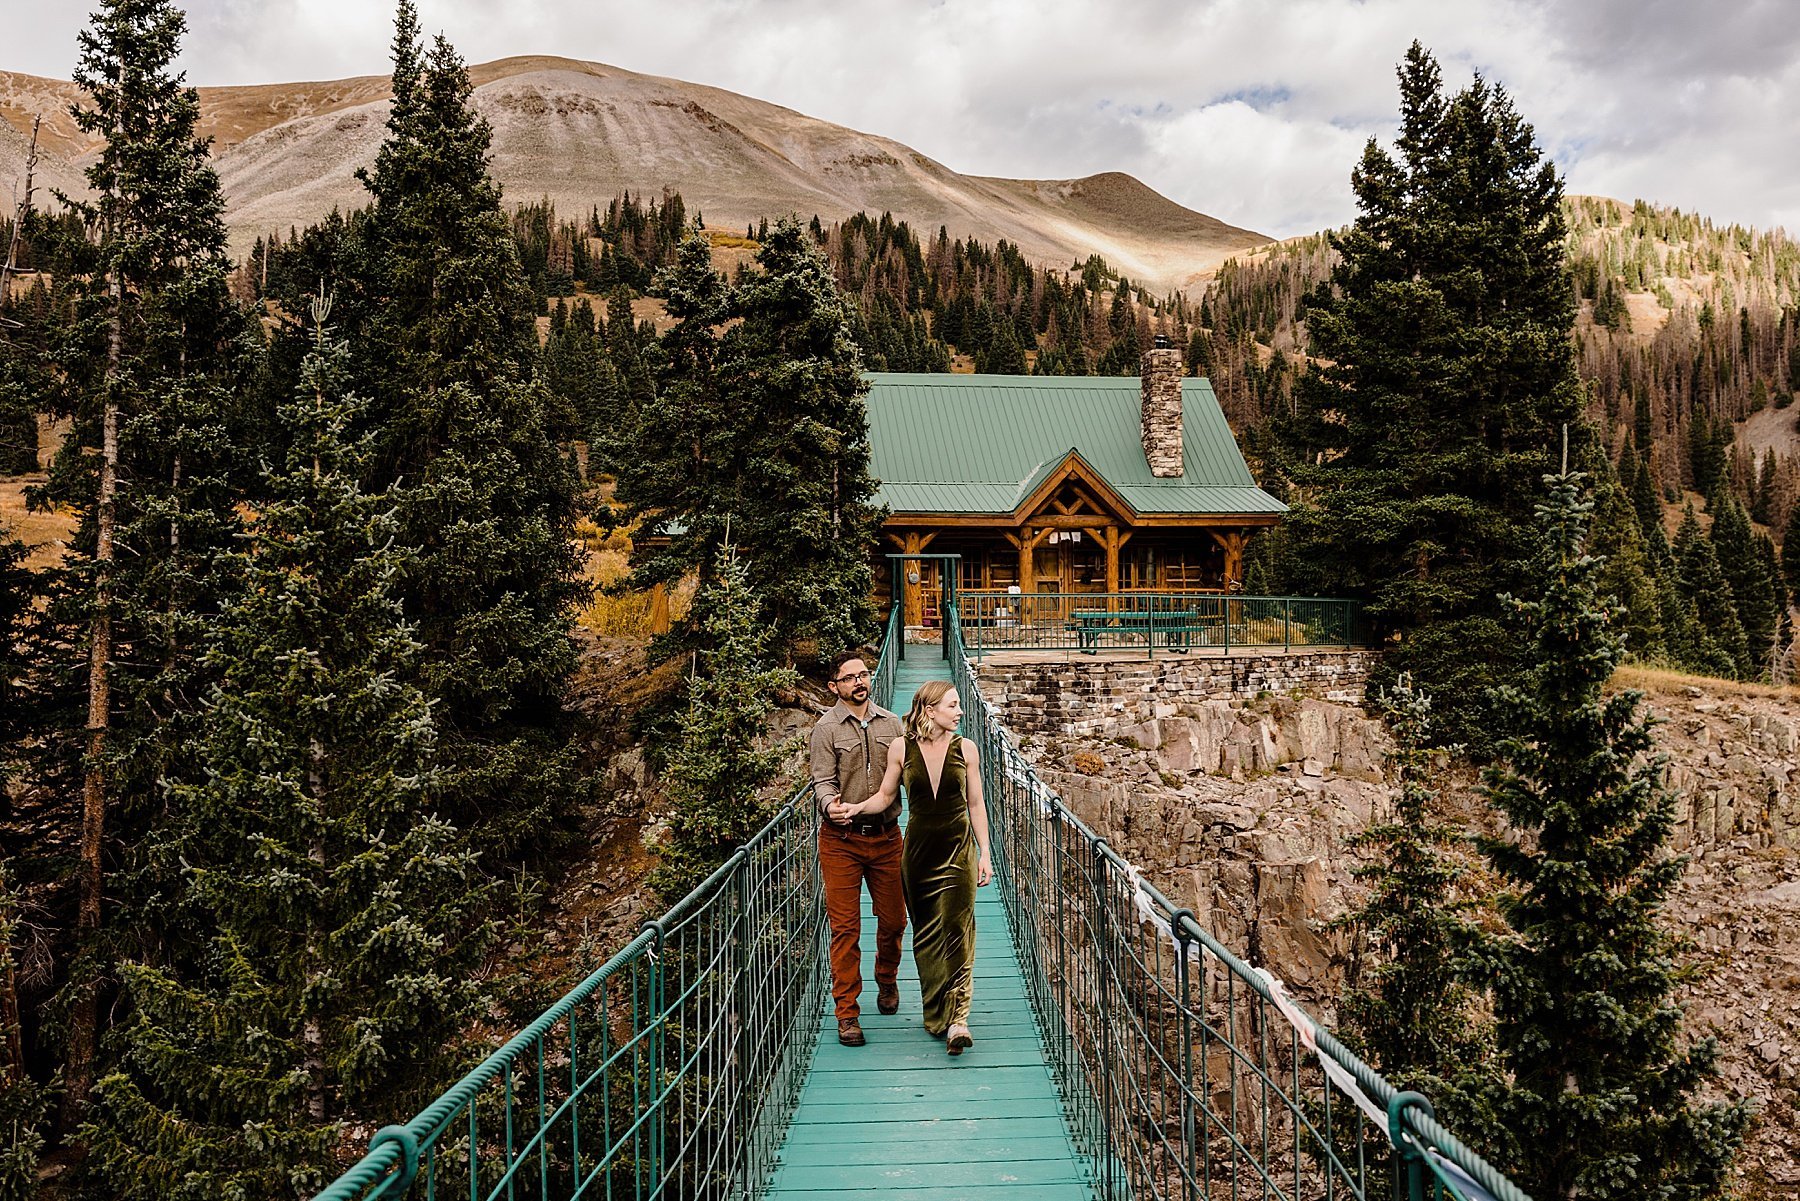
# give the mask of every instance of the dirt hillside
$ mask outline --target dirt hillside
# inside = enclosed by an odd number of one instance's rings
[[[859,211],[891,211],[928,235],[942,225],[953,235],[1012,241],[1033,261],[1068,264],[1098,252],[1132,279],[1162,290],[1193,286],[1229,255],[1269,240],[1175,204],[1126,174],[1106,173],[1078,180],[1030,181],[965,176],[901,144],[728,91],[571,59],[533,56],[472,66],[475,106],[493,127],[493,171],[514,201],[547,197],[571,215],[626,188],[635,193],[674,189],[715,228],[730,228],[790,211],[831,220]],[[200,89],[204,132],[213,138],[236,248],[241,253],[261,232],[305,223],[366,201],[354,170],[371,163],[383,136],[389,92],[386,76],[333,81]],[[72,187],[94,147],[66,116],[77,89],[65,82],[0,71],[0,184],[21,174],[24,143],[15,134],[44,112],[45,180]]]

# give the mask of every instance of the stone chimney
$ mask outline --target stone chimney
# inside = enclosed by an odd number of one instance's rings
[[[1183,411],[1182,390],[1183,364],[1181,351],[1173,348],[1167,336],[1156,335],[1152,348],[1143,354],[1141,364],[1141,439],[1146,459],[1154,477],[1173,478],[1183,476]]]

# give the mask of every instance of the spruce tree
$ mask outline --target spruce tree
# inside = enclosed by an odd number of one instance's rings
[[[1681,1010],[1673,1002],[1679,947],[1660,913],[1684,863],[1667,852],[1676,809],[1638,692],[1605,690],[1624,650],[1595,593],[1596,562],[1585,550],[1589,504],[1577,473],[1547,477],[1550,493],[1540,512],[1543,543],[1535,573],[1534,599],[1518,605],[1530,625],[1527,683],[1497,692],[1507,730],[1500,761],[1484,775],[1484,793],[1518,836],[1484,840],[1485,854],[1510,891],[1504,910],[1510,932],[1487,941],[1498,1043],[1510,1080],[1499,1101],[1500,1117],[1514,1145],[1506,1157],[1520,1186],[1537,1198],[1633,1201],[1648,1196],[1698,1201],[1721,1188],[1749,1117],[1744,1103],[1699,1103],[1694,1094],[1712,1075],[1716,1049],[1711,1041],[1683,1044]]]
[[[661,778],[674,805],[669,840],[650,882],[668,904],[683,897],[767,821],[779,799],[768,790],[782,778],[796,745],[771,741],[767,725],[778,692],[793,688],[799,680],[794,671],[768,664],[769,631],[759,618],[761,607],[737,548],[726,542],[693,604],[701,644],[686,684],[686,702],[677,739]]]
[[[1745,656],[1740,666],[1745,678],[1754,678],[1767,669],[1780,618],[1776,588],[1743,506],[1727,488],[1722,488],[1709,507],[1715,516],[1711,537],[1722,573],[1729,587],[1731,600],[1744,634]]]
[[[255,442],[255,426],[235,401],[255,363],[255,327],[228,297],[223,195],[199,129],[199,97],[174,67],[186,21],[169,0],[102,0],[80,38],[81,55],[74,79],[88,99],[71,110],[78,129],[99,141],[86,199],[65,198],[91,232],[64,249],[76,318],[54,358],[72,421],[43,495],[72,507],[81,517],[72,552],[54,574],[46,607],[32,637],[41,670],[34,749],[39,785],[57,792],[79,780],[80,810],[76,927],[80,954],[70,975],[65,1124],[78,1120],[93,1081],[99,1029],[99,976],[106,954],[103,864],[118,843],[128,852],[136,837],[118,838],[122,821],[136,831],[158,820],[163,780],[181,777],[206,679],[200,664],[200,642],[231,583],[211,571],[214,552],[236,535],[245,451]],[[157,938],[136,915],[118,931],[123,938]],[[129,887],[153,896],[161,882],[139,879]]]
[[[1637,515],[1620,482],[1606,477],[1599,486],[1590,545],[1600,563],[1595,582],[1599,594],[1624,642],[1628,652],[1639,661],[1656,659],[1662,652],[1661,615],[1655,580]]]
[[[386,139],[365,182],[375,200],[347,268],[346,332],[353,349],[357,388],[370,399],[366,419],[377,436],[365,483],[375,492],[393,488],[401,543],[420,549],[407,565],[400,595],[427,651],[416,660],[417,682],[438,708],[444,813],[491,852],[539,839],[591,786],[577,762],[565,697],[576,659],[569,632],[573,604],[585,594],[572,541],[576,481],[571,460],[558,443],[578,432],[553,426],[547,392],[531,378],[537,345],[532,300],[497,186],[487,174],[490,129],[470,108],[471,82],[459,57],[440,36],[427,53],[418,43],[412,0],[402,0],[395,29],[395,98]]]
[[[825,259],[796,217],[786,217],[771,228],[757,255],[758,270],[735,288],[730,312],[741,320],[722,338],[718,378],[730,417],[736,473],[726,509],[733,514],[733,533],[758,589],[778,646],[790,654],[798,638],[814,639],[821,655],[863,642],[871,628],[872,559],[882,514],[875,505],[861,364],[850,332],[847,308]]]
[[[1319,365],[1298,382],[1291,460],[1305,497],[1287,522],[1302,590],[1362,596],[1377,627],[1402,636],[1381,671],[1409,671],[1438,701],[1439,737],[1482,751],[1492,738],[1484,713],[1486,686],[1510,675],[1514,650],[1501,631],[1497,595],[1520,583],[1528,558],[1532,497],[1560,423],[1575,419],[1579,396],[1571,339],[1575,302],[1564,271],[1562,183],[1504,92],[1480,78],[1455,96],[1445,95],[1437,62],[1415,42],[1400,69],[1401,132],[1393,153],[1371,141],[1352,177],[1360,216],[1333,244],[1340,254],[1329,289],[1314,296],[1306,315]]]
[[[1800,597],[1800,502],[1791,507],[1788,521],[1782,532],[1780,551],[1780,564],[1784,583],[1789,594]]]
[[[376,445],[372,435],[356,436],[363,402],[345,393],[348,353],[320,329],[298,394],[276,415],[288,456],[265,480],[257,512],[227,567],[247,586],[221,616],[209,653],[218,673],[198,751],[203,777],[172,789],[176,819],[149,853],[167,860],[184,893],[172,903],[187,940],[173,960],[123,966],[132,1015],[118,1036],[123,1062],[97,1088],[99,1103],[85,1131],[94,1172],[117,1198],[308,1197],[327,1180],[344,1118],[366,1111],[392,1112],[396,1100],[442,1082],[450,1047],[480,998],[474,978],[484,947],[483,884],[460,834],[440,817],[433,749],[438,723],[429,697],[413,682],[422,651],[399,599],[412,551],[400,542],[393,493],[366,493],[358,482]]]
[[[1431,1097],[1443,1119],[1467,1133],[1493,1124],[1483,1096],[1495,1081],[1492,1043],[1478,1010],[1477,997],[1463,979],[1468,954],[1479,938],[1473,914],[1480,904],[1457,852],[1468,840],[1434,813],[1439,792],[1430,786],[1434,759],[1445,753],[1430,744],[1430,702],[1404,673],[1374,701],[1395,739],[1387,764],[1396,787],[1392,816],[1351,837],[1349,845],[1373,860],[1353,873],[1369,887],[1368,898],[1341,923],[1366,935],[1368,947],[1361,971],[1342,1000],[1344,1028],[1349,1041],[1397,1088],[1420,1090]]]
[[[1694,616],[1693,636],[1694,640],[1693,657],[1683,664],[1690,670],[1726,678],[1746,678],[1751,670],[1748,646],[1726,577],[1723,572],[1712,541],[1700,525],[1690,505],[1686,510],[1672,549],[1678,589],[1684,605],[1691,606]]]
[[[621,429],[608,455],[616,480],[617,521],[639,526],[630,582],[636,588],[670,584],[690,573],[701,574],[718,561],[735,493],[731,480],[739,464],[735,445],[743,420],[725,407],[727,399],[718,379],[719,326],[725,321],[729,297],[725,280],[712,266],[710,244],[697,230],[680,244],[674,263],[657,276],[654,285],[676,323],[663,337],[665,354],[657,389],[629,426]],[[683,645],[692,640],[687,630],[675,640]]]

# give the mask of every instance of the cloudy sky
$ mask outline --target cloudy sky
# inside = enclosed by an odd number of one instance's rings
[[[1800,6],[1785,0],[1061,0],[418,0],[425,29],[444,32],[472,63],[516,54],[561,54],[727,88],[903,142],[964,173],[1053,179],[1123,169],[1185,205],[1279,237],[1314,231],[1354,216],[1347,176],[1367,137],[1390,137],[1397,103],[1392,69],[1414,37],[1434,51],[1457,87],[1477,71],[1506,87],[1575,191],[1678,205],[1720,220],[1800,230]],[[386,71],[390,0],[190,0],[185,65],[194,84],[228,84],[329,78]],[[0,68],[67,78],[73,67],[81,0],[6,0],[8,33]]]

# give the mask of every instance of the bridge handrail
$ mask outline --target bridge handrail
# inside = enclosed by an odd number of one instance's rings
[[[314,1201],[393,1201],[407,1194],[422,1165],[436,1170],[438,1145],[461,1114],[470,1118],[469,1196],[490,1182],[489,1197],[500,1193],[533,1164],[547,1177],[555,1154],[578,1193],[603,1172],[629,1170],[641,1196],[755,1195],[769,1176],[780,1123],[797,1093],[797,1077],[778,1063],[745,1063],[742,1028],[751,1017],[765,1017],[772,1036],[801,1040],[779,1048],[791,1062],[816,1039],[823,998],[822,903],[812,848],[815,819],[809,784],[802,783],[787,796],[767,824],[710,875],[552,1005],[406,1123],[384,1127],[374,1135],[364,1156],[318,1194]],[[701,1178],[672,1183],[660,1145],[648,1156],[643,1147],[679,1089],[699,1076],[700,1049],[677,1054],[672,1065],[662,1058],[671,1025],[686,1031],[675,1013],[711,986],[697,970],[691,983],[678,976],[673,994],[656,981],[657,956],[674,956],[673,934],[725,907],[724,927],[696,940],[689,953],[717,958],[722,941],[746,941],[759,908],[770,904],[761,880],[753,890],[749,877],[762,861],[791,872],[801,863],[800,891],[775,896],[775,917],[800,915],[775,936],[812,944],[802,956],[803,978],[776,999],[795,1012],[772,1014],[767,996],[735,997],[712,1015],[714,1026],[733,1028],[729,1059],[714,1048],[706,1065],[741,1086],[740,1074],[766,1076],[776,1095],[732,1099],[732,1134],[700,1131],[684,1147],[712,1152]],[[603,1063],[584,1078],[578,1077],[574,1015],[599,997],[605,1026],[603,989],[620,976],[633,977],[628,1036],[616,1041],[602,1028]],[[584,1166],[580,1149],[583,1100],[592,1112],[613,1082],[600,1078],[627,1053],[632,1057],[632,1099],[638,1111],[615,1137],[609,1107],[598,1136],[606,1150]],[[505,1163],[483,1168],[477,1109],[480,1097],[503,1087]],[[544,1089],[545,1047],[566,1026],[571,1080],[567,1095],[547,1108]],[[514,1075],[535,1058],[539,1101],[534,1131],[515,1129]],[[877,695],[891,697],[898,616],[895,611],[876,671]],[[551,1148],[559,1120],[570,1125],[569,1146]],[[641,996],[639,976],[647,973],[656,989]],[[738,978],[762,966],[738,960]],[[621,1165],[627,1157],[650,1158],[648,1166]],[[661,1009],[640,1008],[639,999],[661,1001]],[[738,1160],[722,1172],[713,1159]],[[706,1101],[718,1102],[716,1086]]]
[[[1129,925],[1153,927],[1172,954],[1184,1043],[1219,1032],[1207,1015],[1204,982],[1195,1000],[1191,961],[1209,955],[1228,972],[1227,993],[1243,984],[1293,1028],[1292,1078],[1298,1095],[1303,1044],[1315,1051],[1324,1074],[1342,1092],[1359,1089],[1361,1120],[1375,1126],[1395,1150],[1395,1197],[1423,1198],[1426,1180],[1436,1193],[1470,1201],[1531,1201],[1530,1196],[1438,1122],[1425,1096],[1396,1089],[1288,996],[1278,980],[1244,962],[1203,927],[1190,910],[1176,905],[1081,819],[1040,777],[980,690],[962,635],[960,614],[953,609],[946,628],[953,677],[964,706],[964,725],[980,746],[996,858],[1008,858],[1033,835],[1020,834],[1013,789],[1023,789],[1031,809],[1054,829],[1059,852],[1070,834],[1129,889]],[[1071,1124],[1098,1165],[1096,1185],[1104,1198],[1202,1196],[1194,1164],[1204,1159],[1209,1185],[1211,1164],[1201,1144],[1210,1121],[1246,1154],[1236,1124],[1211,1111],[1204,1080],[1196,1091],[1190,1061],[1178,1089],[1184,1111],[1179,1163],[1171,1148],[1131,1145],[1119,1129],[1145,1129],[1151,1122],[1114,1122],[1111,1111],[1084,1124],[1074,1101],[1084,1090],[1112,1109],[1116,1082],[1077,1078],[1090,1075],[1084,1059],[1108,1075],[1115,1069],[1103,1045],[1083,1057],[1069,1030],[1110,999],[1078,997],[1067,970],[1059,981],[1044,965],[1039,928],[1044,916],[1026,911],[1016,865],[996,863],[1010,924],[1027,965],[1028,987],[1047,1039],[1062,1045],[1052,1051],[1053,1069],[1071,1110]],[[1352,1180],[1332,1142],[1329,1087],[1311,1111],[1277,1085],[1276,1097],[1291,1106],[1296,1177],[1303,1129],[1323,1145],[1313,1152],[1343,1173],[1347,1193],[1365,1197],[1361,1172]],[[1108,963],[1103,974],[1125,1003],[1125,979],[1134,970],[1166,1001],[1171,991],[1156,981],[1160,971],[1139,954],[1135,964]],[[1263,1152],[1268,1154],[1267,1026],[1262,1027],[1265,1059],[1260,1067],[1226,1037],[1230,1052],[1264,1078]],[[1254,1165],[1266,1192],[1288,1198],[1266,1164]],[[1067,865],[1059,855],[1053,887],[1063,890]],[[1059,914],[1055,933],[1060,956],[1065,920]],[[1313,1120],[1322,1109],[1326,1129],[1322,1136]],[[1150,1091],[1135,1080],[1139,1102]],[[1050,874],[1034,862],[1033,879]],[[1183,1187],[1163,1190],[1172,1178]],[[1356,1158],[1361,1159],[1360,1123]]]

